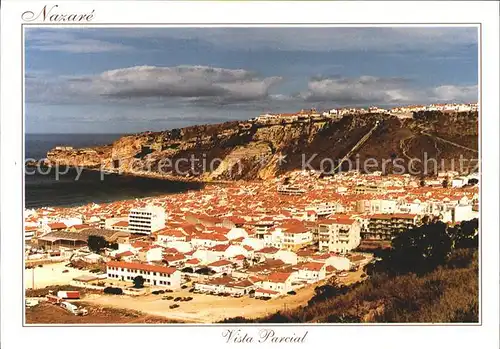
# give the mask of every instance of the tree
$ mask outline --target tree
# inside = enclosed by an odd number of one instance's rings
[[[420,187],[424,187],[426,184],[425,179],[422,178],[420,181]]]
[[[194,272],[196,273],[204,275],[208,275],[211,271],[211,269],[207,267],[203,267],[198,269]]]
[[[448,179],[444,179],[442,183],[443,188],[447,188],[449,185],[449,181]]]
[[[478,239],[479,241],[478,232],[478,219],[472,219],[474,220],[460,222],[460,224],[453,227],[449,228],[449,234],[451,238],[453,243],[453,247],[457,249],[462,248],[478,248]]]
[[[134,287],[135,288],[143,288],[144,286],[144,279],[140,274],[133,279]]]
[[[243,261],[243,268],[247,269],[251,266],[250,265],[249,261],[245,258]]]
[[[478,184],[479,183],[478,179],[474,178],[472,178],[468,180],[468,185],[473,186]]]
[[[409,273],[424,274],[435,269],[440,265],[445,264],[448,256],[452,250],[452,238],[448,235],[446,223],[441,222],[437,222],[404,231],[392,240],[392,249],[380,251],[380,256],[382,261],[376,263],[374,270],[391,274],[404,274]]]
[[[101,253],[103,249],[107,247],[109,245],[108,244],[104,238],[105,237],[94,235],[89,235],[87,242],[89,248],[92,252],[97,253]]]
[[[106,294],[112,294],[119,295],[123,294],[123,290],[121,288],[117,287],[107,287],[102,291]]]

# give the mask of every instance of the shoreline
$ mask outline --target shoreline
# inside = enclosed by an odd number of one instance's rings
[[[92,167],[82,166],[79,167],[70,165],[59,165],[70,169],[77,170],[95,172],[103,172],[107,175],[113,175],[125,177],[140,178],[154,179],[172,182],[185,183],[195,183],[204,185],[215,184],[226,184],[235,183],[242,180],[235,181],[227,180],[206,180],[195,177],[188,178],[179,176],[167,175],[149,171],[117,171]],[[35,168],[39,166],[44,169],[55,169],[58,167],[48,164],[29,161],[25,163],[25,167]],[[252,181],[244,181],[248,183]]]

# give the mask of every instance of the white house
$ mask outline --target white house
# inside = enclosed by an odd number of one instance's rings
[[[264,248],[265,247],[265,243],[264,240],[256,238],[251,237],[247,237],[242,241],[241,245],[245,246],[249,246],[253,248],[255,250],[260,250]]]
[[[119,261],[111,261],[106,264],[108,278],[132,282],[136,276],[141,276],[145,279],[145,283],[154,286],[161,286],[172,289],[180,289],[181,285],[181,272],[174,268],[140,263],[131,263]]]
[[[298,263],[298,257],[296,253],[292,251],[284,250],[279,250],[274,256],[275,259],[279,259],[283,261],[284,263],[294,265]]]
[[[197,259],[201,261],[202,264],[208,264],[221,259],[222,256],[215,251],[204,249],[198,248],[192,255],[192,257]]]
[[[293,277],[292,273],[274,272],[267,276],[261,283],[262,289],[267,290],[278,292],[281,294],[285,294],[292,290],[292,283]]]
[[[144,247],[138,251],[138,259],[142,262],[162,261],[163,250],[163,248],[159,246],[152,246],[150,247]]]
[[[264,297],[275,298],[280,296],[281,294],[281,293],[276,291],[260,288],[256,288],[254,296],[257,298]]]
[[[309,260],[313,262],[322,263],[326,265],[327,266],[333,266],[335,269],[340,270],[349,270],[351,267],[351,263],[349,259],[347,257],[343,256],[339,256],[335,254],[331,253],[324,253],[326,254],[312,256]]]
[[[157,232],[156,237],[157,235],[157,243],[166,246],[169,242],[182,241],[184,242],[187,241],[187,234],[181,230],[175,229],[166,228],[161,230]]]
[[[249,251],[247,249],[240,245],[229,245],[224,252],[224,257],[227,258],[232,258],[238,255],[242,255],[246,257],[250,256],[249,255]]]
[[[164,247],[173,248],[180,252],[185,253],[193,250],[191,243],[188,241],[170,241],[165,244],[166,246]]]
[[[233,263],[227,260],[220,260],[207,264],[209,268],[213,270],[217,273],[225,273],[230,274],[233,269],[234,269],[233,264]]]
[[[266,247],[262,249],[254,252],[254,256],[261,259],[275,259],[275,256],[278,251],[281,251],[277,248],[273,247]]]
[[[198,233],[192,237],[191,242],[193,248],[202,247],[212,247],[216,245],[227,243],[228,243],[229,239],[225,236],[220,234],[210,233]]]
[[[310,262],[297,266],[298,273],[296,279],[301,280],[311,283],[317,282],[326,278],[326,266],[324,263]]]
[[[239,238],[246,238],[248,237],[248,233],[245,229],[236,227],[234,227],[226,234],[225,235],[229,240],[233,240]]]

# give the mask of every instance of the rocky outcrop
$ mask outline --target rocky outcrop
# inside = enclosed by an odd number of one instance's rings
[[[422,159],[424,155],[449,164],[452,159],[477,157],[478,141],[478,113],[457,113],[453,114],[433,113],[419,113],[412,119],[399,119],[393,116],[380,114],[348,115],[337,121],[300,122],[268,126],[237,122],[209,125],[201,125],[159,132],[148,132],[122,137],[110,145],[81,149],[54,149],[47,154],[49,164],[75,165],[96,168],[168,178],[210,181],[249,179],[267,179],[292,170],[313,168],[327,173],[334,168],[346,169],[348,161],[362,163],[370,157],[378,162],[379,169],[371,165],[370,170],[380,169],[382,161],[386,161],[384,170],[388,172],[395,169],[395,159],[401,159],[399,166],[408,171],[410,159]],[[339,159],[348,160],[339,167]],[[366,168],[357,168],[363,172]]]

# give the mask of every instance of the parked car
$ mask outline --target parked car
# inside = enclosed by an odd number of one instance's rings
[[[63,273],[67,273],[70,271],[66,269],[61,272]]]
[[[347,277],[349,274],[347,272],[343,272],[338,275],[340,277]]]

